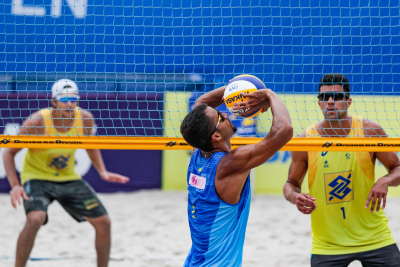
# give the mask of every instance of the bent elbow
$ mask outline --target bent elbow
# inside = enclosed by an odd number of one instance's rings
[[[291,140],[293,136],[293,127],[291,123],[290,122],[286,122],[279,125],[272,125],[271,129],[269,133],[270,137],[280,141],[285,142],[285,144]]]
[[[292,139],[293,135],[293,128],[291,124],[290,123],[286,123],[281,127],[279,128],[276,134],[276,135],[282,142],[286,143],[290,141]]]
[[[292,138],[293,136],[293,128],[290,124],[286,124],[281,130],[281,133],[279,134],[281,139],[284,144],[288,143]]]
[[[283,144],[283,145],[290,141],[293,136],[293,128],[290,123],[286,123],[284,124],[278,128],[279,127],[271,127],[271,130],[269,134],[272,138],[279,142]]]
[[[284,128],[285,128],[284,131],[285,136],[287,140],[287,142],[291,140],[293,136],[294,130],[293,131],[293,126],[291,124],[287,124]]]

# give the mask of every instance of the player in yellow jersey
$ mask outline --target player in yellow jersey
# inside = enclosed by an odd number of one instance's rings
[[[21,148],[10,148],[5,150],[3,155],[4,165],[11,188],[11,203],[15,209],[22,196],[27,219],[26,223],[18,239],[15,266],[20,267],[25,266],[34,243],[35,238],[39,228],[47,222],[47,206],[56,199],[72,217],[79,222],[86,220],[94,226],[96,234],[97,265],[102,267],[108,265],[111,241],[110,226],[110,220],[104,207],[92,189],[74,170],[75,161],[74,157],[75,149],[29,149],[24,160],[21,175],[21,184],[18,179],[15,167],[14,157]],[[82,109],[77,106],[79,98],[77,83],[67,79],[63,79],[56,82],[52,87],[52,106],[38,111],[25,120],[19,131],[19,135],[38,135],[55,136],[64,135],[75,136],[90,135],[94,133],[94,118],[90,112]],[[103,180],[110,182],[125,183],[129,181],[127,177],[107,171],[99,149],[87,149],[88,154],[94,166]]]
[[[305,214],[311,214],[312,238],[312,249],[311,266],[331,267],[348,266],[353,260],[359,260],[364,267],[381,266],[379,267],[400,266],[400,253],[391,234],[384,211],[388,186],[398,186],[400,182],[400,161],[394,152],[326,152],[292,152],[292,161],[289,171],[288,179],[284,187],[284,194],[286,199],[297,206],[298,210]],[[349,138],[360,137],[387,137],[384,130],[375,122],[356,116],[348,116],[348,109],[352,103],[350,96],[350,86],[347,78],[341,74],[327,74],[320,80],[319,88],[318,103],[323,113],[325,120],[311,126],[304,132],[299,135],[304,138],[335,137]],[[375,182],[375,173],[374,168],[377,159],[388,169],[388,174]],[[301,193],[301,186],[307,171],[310,194]]]

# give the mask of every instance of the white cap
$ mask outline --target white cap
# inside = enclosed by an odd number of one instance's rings
[[[61,95],[65,95],[72,94],[78,95],[79,92],[77,84],[73,81],[68,79],[61,79],[59,80],[53,84],[52,89],[52,97],[54,100],[57,96]]]

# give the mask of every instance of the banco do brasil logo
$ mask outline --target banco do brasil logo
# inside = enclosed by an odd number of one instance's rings
[[[166,146],[166,147],[170,146],[168,147],[172,147],[177,144],[176,143],[176,142],[171,141],[167,143]]]
[[[69,159],[71,156],[70,154],[64,155],[62,155],[50,154],[48,160],[48,166],[58,171],[61,171],[67,168]]]
[[[1,144],[7,145],[10,141],[10,139],[4,139],[0,141],[0,145]]]
[[[352,177],[352,171],[346,171],[344,172],[325,174],[325,184],[326,200],[327,204],[331,204],[351,201],[354,199]]]
[[[326,143],[321,146],[323,147],[327,147],[328,148],[333,145],[333,142],[326,142]]]

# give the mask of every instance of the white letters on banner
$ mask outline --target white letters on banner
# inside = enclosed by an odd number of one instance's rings
[[[24,5],[23,0],[12,0],[12,14],[20,16],[38,16],[42,17],[46,15],[46,10],[44,6],[33,5]],[[72,12],[76,18],[84,18],[87,13],[87,0],[65,0]],[[61,11],[63,4],[63,0],[51,0],[51,16],[57,18],[61,16]]]

